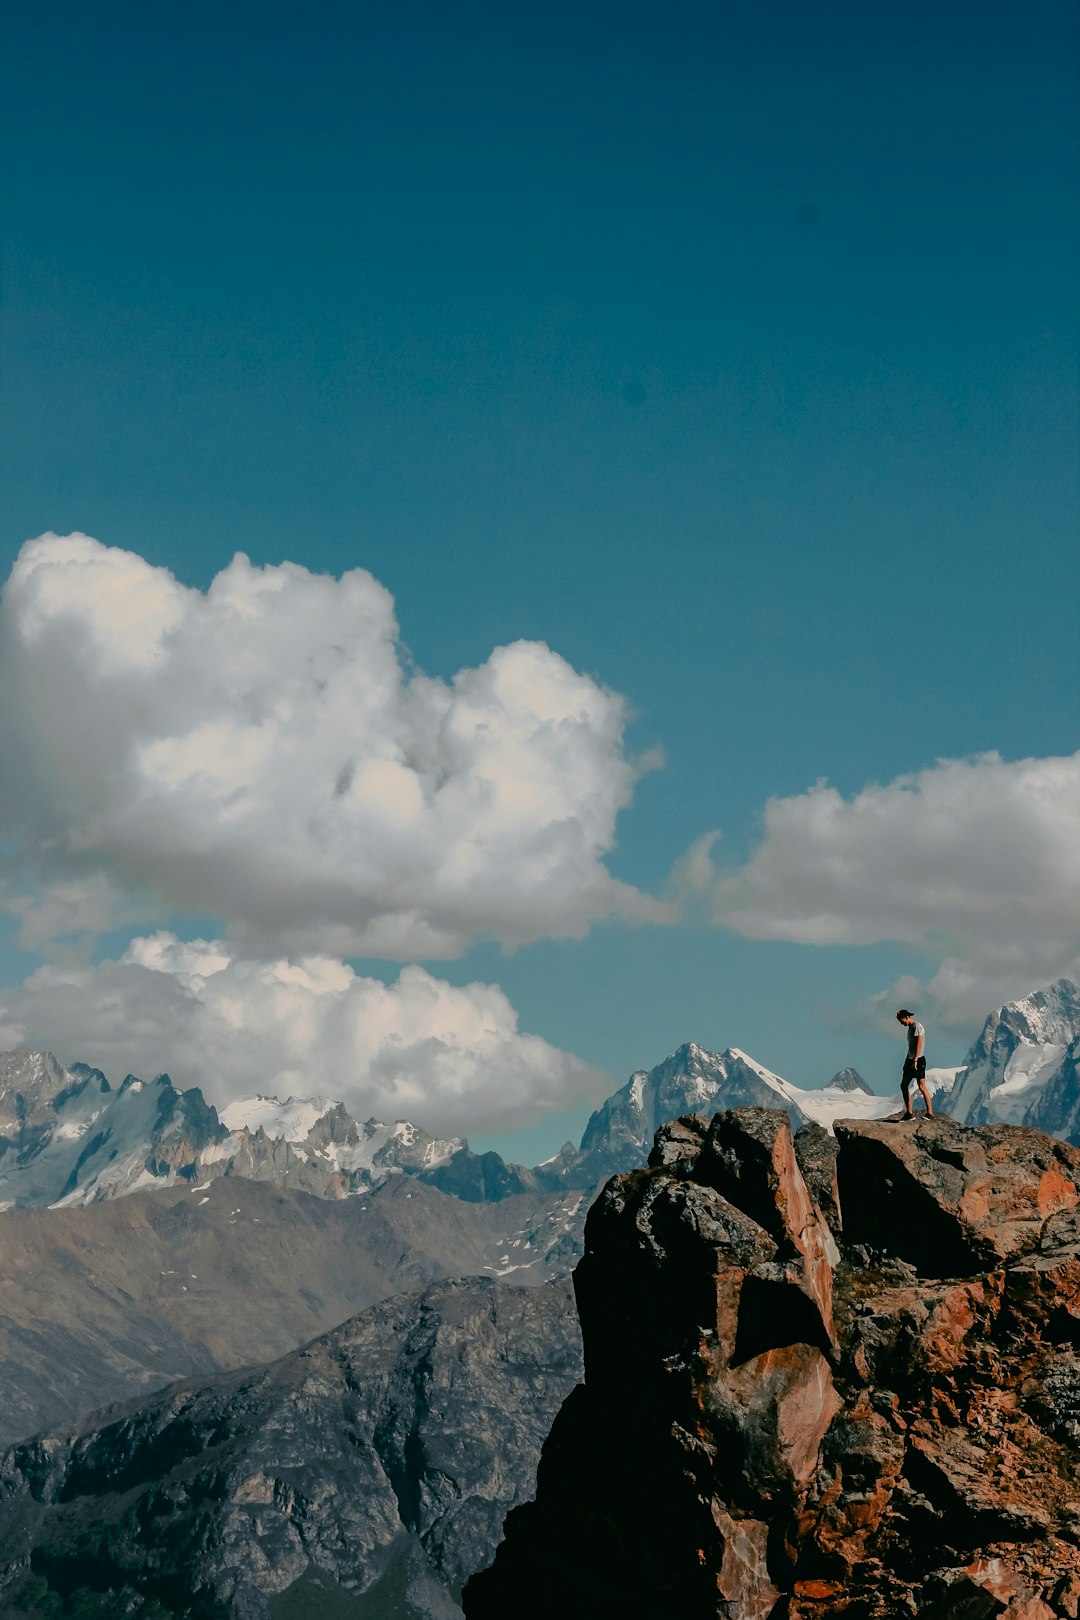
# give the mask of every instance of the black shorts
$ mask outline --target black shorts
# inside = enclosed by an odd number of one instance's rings
[[[925,1079],[926,1067],[925,1056],[921,1056],[917,1060],[909,1058],[905,1060],[903,1068],[903,1080],[909,1084],[913,1079],[921,1080]]]

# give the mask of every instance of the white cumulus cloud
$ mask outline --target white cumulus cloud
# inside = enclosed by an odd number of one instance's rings
[[[577,1058],[517,1028],[517,1014],[498,985],[478,983],[455,988],[415,965],[405,966],[393,984],[359,975],[339,960],[323,956],[275,961],[240,958],[223,941],[182,941],[167,931],[134,939],[122,957],[89,966],[42,965],[20,986],[0,992],[0,1045],[48,1046],[68,1061],[86,1059],[116,1078],[130,1072],[147,1077],[165,1068],[180,1087],[198,1085],[217,1106],[255,1093],[332,1096],[345,1102],[353,1116],[408,1117],[431,1130],[503,1129],[530,1123],[544,1113],[604,1092],[604,1078]]]
[[[643,765],[624,752],[625,702],[539,642],[497,647],[483,663],[444,682],[413,671],[402,656],[391,596],[361,568],[333,579],[296,566],[256,567],[239,554],[202,593],[139,557],[78,534],[43,536],[24,545],[5,588],[0,623],[0,747],[7,769],[3,834],[40,887],[7,905],[23,914],[23,941],[38,944],[58,926],[107,926],[105,896],[141,898],[145,917],[164,904],[218,917],[246,955],[309,953],[397,958],[453,956],[483,936],[512,945],[545,936],[579,936],[601,916],[659,919],[662,906],[612,877],[603,863]]]
[[[917,947],[937,964],[924,988],[943,1015],[962,1023],[999,1001],[1080,969],[1080,755],[1007,762],[994,752],[962,760],[949,760],[847,798],[823,783],[803,794],[767,802],[763,841],[745,866],[725,867],[714,859],[715,833],[697,843],[682,862],[675,879],[684,897],[705,903],[715,921],[749,937],[820,945],[901,942]]]

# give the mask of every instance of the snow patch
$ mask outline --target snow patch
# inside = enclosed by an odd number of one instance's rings
[[[253,1136],[260,1128],[272,1139],[296,1142],[305,1140],[319,1120],[338,1104],[325,1096],[306,1099],[288,1097],[282,1104],[276,1097],[256,1096],[229,1103],[218,1115],[230,1133],[247,1129]]]
[[[1058,1069],[1067,1049],[1065,1045],[1048,1043],[1036,1045],[1021,1041],[1007,1063],[1001,1082],[990,1090],[987,1105],[990,1112],[1001,1123],[1020,1124],[1031,1103]]]
[[[71,1120],[61,1123],[53,1132],[53,1141],[68,1140],[73,1140],[85,1135],[91,1122],[90,1120]]]
[[[804,1090],[770,1071],[740,1050],[732,1047],[731,1055],[739,1059],[759,1077],[766,1086],[805,1117],[832,1132],[836,1121],[842,1119],[873,1119],[884,1118],[903,1106],[899,1094],[883,1095],[852,1091],[830,1086],[816,1090]],[[932,1095],[951,1082],[957,1070],[939,1069],[927,1071],[928,1088]]]

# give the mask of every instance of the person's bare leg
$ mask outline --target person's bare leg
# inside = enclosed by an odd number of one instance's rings
[[[906,1074],[904,1074],[901,1081],[901,1090],[905,1111],[905,1116],[909,1118],[914,1117],[910,1096],[910,1083]]]
[[[932,1105],[926,1083],[924,1078],[918,1077],[918,1084],[925,1103],[927,1117],[934,1117]]]

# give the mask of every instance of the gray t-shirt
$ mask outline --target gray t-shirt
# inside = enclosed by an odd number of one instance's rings
[[[917,1055],[920,1038],[924,1043],[924,1056],[925,1054],[925,1029],[919,1022],[913,1021],[907,1028],[908,1051],[907,1055],[910,1060],[914,1061]]]

